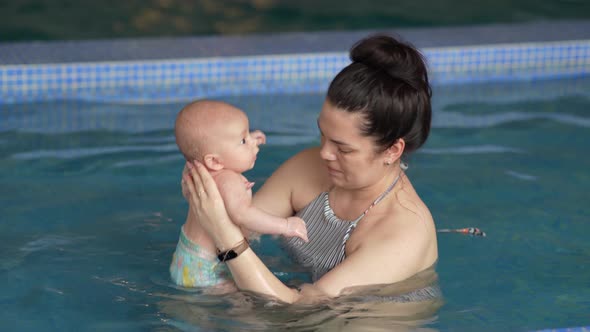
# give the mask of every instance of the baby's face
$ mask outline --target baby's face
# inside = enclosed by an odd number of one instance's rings
[[[218,126],[215,136],[217,139],[212,144],[216,145],[216,153],[220,155],[225,168],[237,172],[241,173],[253,168],[256,160],[256,156],[259,150],[255,140],[250,135],[248,118],[242,113],[236,114],[223,120],[223,126]]]

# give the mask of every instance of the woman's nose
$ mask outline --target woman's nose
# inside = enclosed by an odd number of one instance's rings
[[[328,144],[324,143],[321,146],[320,151],[320,155],[323,160],[332,161],[336,159],[336,157],[329,147]]]

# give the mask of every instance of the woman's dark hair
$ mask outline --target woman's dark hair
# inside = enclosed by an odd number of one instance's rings
[[[359,41],[349,50],[352,63],[340,71],[330,84],[327,95],[328,101],[334,106],[349,112],[361,112],[365,120],[361,130],[364,136],[375,137],[377,146],[383,151],[388,148],[400,138],[405,140],[405,152],[411,152],[419,148],[426,140],[429,134],[431,122],[431,93],[425,61],[421,53],[409,44],[399,41],[392,37],[384,35],[374,35]]]

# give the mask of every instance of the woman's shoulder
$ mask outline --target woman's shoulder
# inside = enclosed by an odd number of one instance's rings
[[[276,173],[288,173],[289,178],[295,175],[301,175],[305,178],[316,176],[320,182],[322,182],[327,179],[327,172],[320,157],[319,147],[312,147],[301,151],[287,160],[277,169]]]
[[[423,268],[432,264],[436,260],[438,256],[436,248],[437,244],[435,224],[430,210],[413,189],[407,180],[405,189],[396,193],[393,198],[394,202],[390,204],[386,215],[383,215],[378,227],[375,228],[372,232],[376,242],[379,239],[398,248],[403,247],[404,251],[408,250],[420,253],[419,258],[416,263]]]
[[[316,146],[313,147],[307,148],[301,151],[300,151],[296,154],[288,159],[285,163],[286,164],[290,163],[311,162],[315,162],[322,163],[319,152],[320,151],[320,147]]]
[[[428,238],[434,230],[434,223],[432,215],[428,207],[418,195],[408,178],[404,176],[401,186],[401,190],[395,193],[393,202],[390,206],[390,217],[387,221],[397,227],[403,228],[407,231],[398,234],[407,234],[411,237],[422,235]]]
[[[282,179],[284,178],[291,182],[293,205],[296,211],[301,209],[323,191],[329,190],[331,183],[328,174],[319,152],[319,147],[313,147],[301,151],[286,161],[277,171]]]
[[[373,212],[373,215],[370,214],[366,217],[372,219],[370,224],[374,227],[366,227],[366,236],[371,238],[373,243],[377,243],[381,241],[393,244],[406,243],[410,245],[430,247],[430,242],[436,241],[436,233],[433,218],[429,209],[415,191],[407,176],[402,183],[402,190],[392,193],[388,200],[382,203],[381,208]]]
[[[315,147],[301,151],[283,163],[265,182],[254,197],[254,204],[268,212],[283,216],[289,215],[300,210],[322,192],[328,189],[330,185],[328,175],[319,154],[319,148]]]

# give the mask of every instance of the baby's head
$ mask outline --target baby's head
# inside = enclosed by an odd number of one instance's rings
[[[187,161],[198,160],[210,170],[216,171],[226,169],[241,173],[253,167],[259,150],[255,141],[250,135],[248,118],[241,110],[229,104],[223,102],[210,100],[199,100],[186,105],[177,115],[175,126],[176,143]]]

